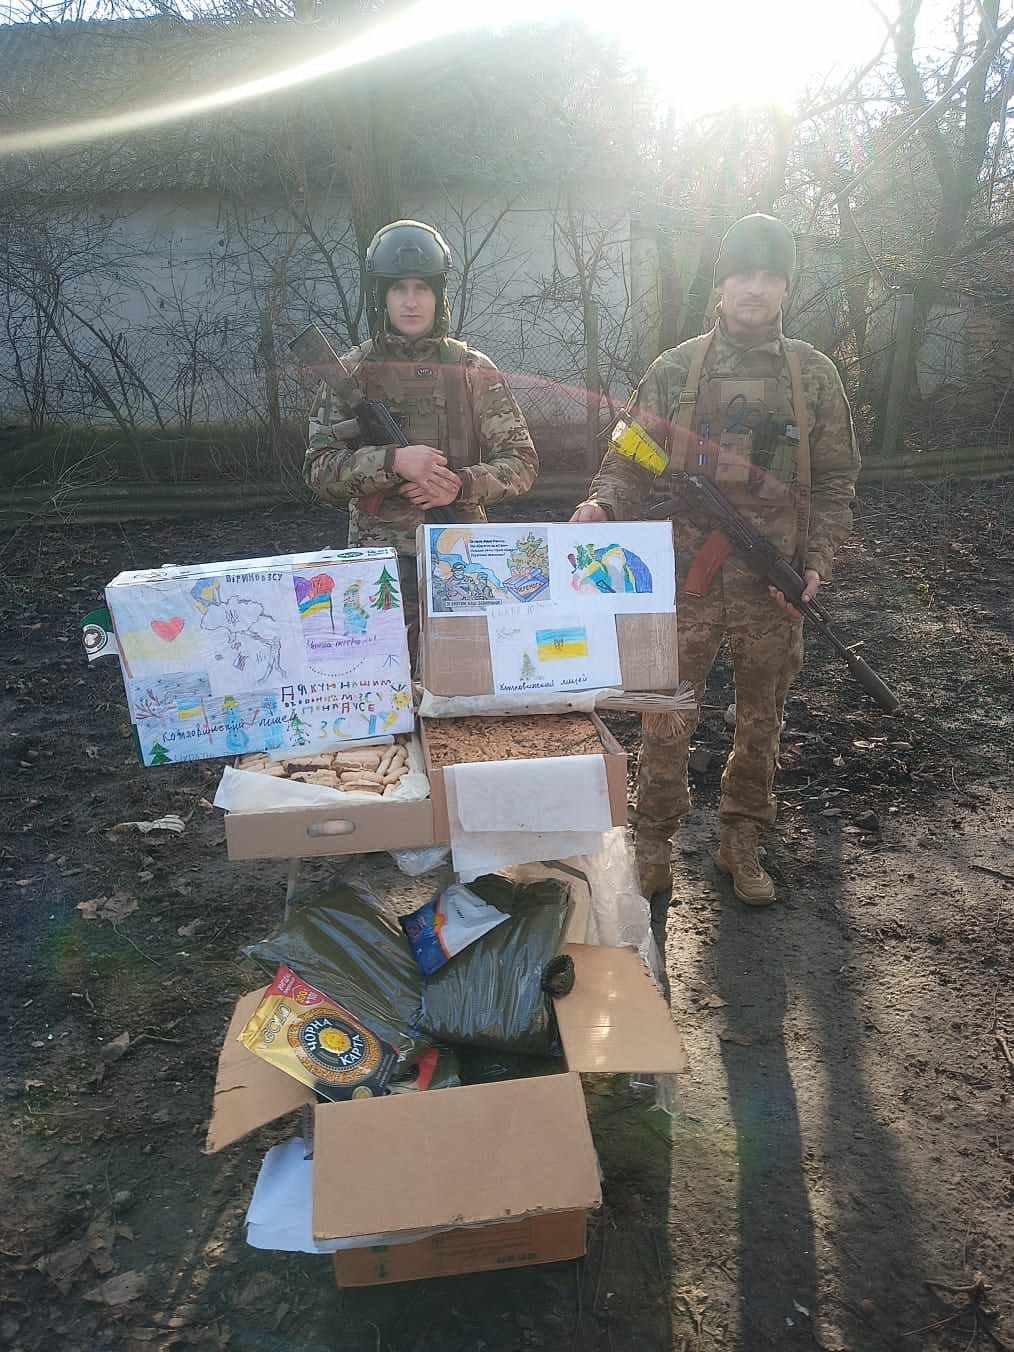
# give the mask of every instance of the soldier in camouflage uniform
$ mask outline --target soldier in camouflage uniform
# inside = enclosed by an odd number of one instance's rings
[[[361,438],[345,436],[350,412],[322,382],[312,408],[304,477],[319,500],[349,506],[349,546],[389,546],[398,550],[404,606],[414,656],[417,625],[416,529],[434,509],[444,509],[443,518],[461,522],[484,522],[486,504],[513,500],[529,490],[538,472],[538,457],[522,413],[495,364],[482,353],[447,336],[450,319],[446,283],[452,255],[439,232],[418,221],[396,221],[377,232],[366,253],[367,304],[373,337],[342,358],[361,396],[387,405],[411,444],[404,446],[362,444]]]
[[[737,221],[724,237],[716,264],[717,322],[711,332],[661,354],[646,372],[630,403],[634,418],[667,451],[671,468],[711,477],[734,506],[803,574],[807,601],[831,575],[833,553],[851,529],[851,504],[860,463],[849,407],[834,363],[807,344],[783,337],[780,310],[795,268],[795,244],[789,229],[770,216],[755,214]],[[721,782],[719,870],[730,875],[736,896],[750,906],[774,901],[774,883],[758,859],[758,833],[776,819],[773,785],[784,699],[803,661],[802,621],[797,611],[731,553],[721,561],[705,552],[687,590],[688,573],[713,530],[710,521],[684,512],[673,523],[677,565],[678,656],[680,678],[692,682],[698,705],[723,635],[728,638],[734,663],[736,711],[734,741]],[[690,740],[698,720],[695,712],[680,731],[668,715],[643,718],[635,818],[637,862],[642,888],[657,914],[668,905],[671,892],[671,837],[690,805],[687,772]],[[652,489],[656,473],[610,448],[573,520],[637,519]],[[708,587],[706,580],[705,558],[717,568]]]

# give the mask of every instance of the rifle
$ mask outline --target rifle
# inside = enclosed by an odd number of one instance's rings
[[[341,435],[359,435],[369,444],[405,446],[409,444],[404,432],[384,403],[365,398],[354,381],[352,374],[316,324],[311,324],[287,345],[301,366],[314,370],[349,407],[354,415],[352,420],[338,426]],[[427,519],[440,524],[450,523],[454,518],[447,508],[433,508],[426,513]],[[368,512],[372,503],[377,504],[384,494],[378,493],[359,500]],[[353,420],[356,425],[355,430],[349,425]]]
[[[701,589],[693,594],[706,595],[711,579],[730,551],[735,550],[758,576],[782,592],[786,599],[818,630],[846,662],[851,673],[866,692],[889,714],[899,708],[900,700],[870,666],[849,647],[831,627],[831,618],[825,607],[815,599],[804,602],[801,597],[807,583],[800,575],[749,522],[741,516],[709,479],[697,475],[677,474],[674,478],[679,494],[657,504],[646,512],[646,518],[656,520],[672,517],[683,504],[685,497],[694,505],[703,507],[717,527],[703,547],[699,559],[704,556],[696,577]],[[692,572],[698,568],[696,559]]]

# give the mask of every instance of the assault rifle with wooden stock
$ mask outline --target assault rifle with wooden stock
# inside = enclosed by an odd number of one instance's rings
[[[871,667],[833,631],[829,612],[817,599],[803,602],[804,579],[747,520],[742,517],[708,478],[690,474],[673,474],[672,479],[677,494],[651,507],[646,514],[647,518],[657,520],[671,517],[689,504],[704,509],[717,528],[709,537],[691,568],[688,589],[694,594],[705,595],[717,569],[732,550],[736,551],[757,575],[783,593],[787,601],[809,621],[844,659],[852,675],[867,693],[889,714],[898,708],[900,700]]]
[[[312,370],[348,405],[354,416],[356,428],[349,426],[353,420],[339,426],[340,435],[360,435],[363,439],[375,444],[406,446],[408,442],[401,428],[385,405],[381,402],[367,399],[357,387],[348,368],[316,324],[311,324],[287,345],[301,366]]]
[[[315,372],[348,406],[355,417],[336,427],[337,434],[344,437],[360,436],[368,444],[405,446],[409,444],[404,432],[383,402],[367,399],[357,387],[348,368],[316,324],[311,324],[287,345],[300,365]],[[443,524],[453,522],[453,514],[446,508],[431,508],[425,514],[429,521]],[[359,499],[360,507],[369,512],[374,512],[384,494],[377,493]]]

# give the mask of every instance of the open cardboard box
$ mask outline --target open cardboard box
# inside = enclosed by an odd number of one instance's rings
[[[410,802],[389,801],[337,803],[332,807],[301,808],[225,814],[227,854],[230,860],[269,858],[293,859],[354,853],[415,848],[433,844],[435,840],[432,799]]]
[[[337,1252],[333,1260],[339,1286],[368,1285],[572,1258],[584,1253],[586,1214],[601,1203],[599,1173],[579,1073],[683,1073],[688,1067],[683,1045],[668,1009],[635,950],[567,943],[562,949],[575,960],[575,989],[555,1003],[566,1068],[561,1074],[337,1103],[316,1101],[310,1089],[245,1049],[237,1036],[264,993],[263,989],[244,995],[236,1005],[220,1058],[205,1151],[213,1153],[305,1105],[314,1104],[313,1233],[318,1240],[385,1234],[393,1242]]]
[[[627,756],[620,744],[597,715],[593,711],[587,715],[594,726],[602,746],[612,824],[624,827],[627,823]],[[438,842],[450,841],[447,799],[442,768],[433,766],[426,733],[428,719],[420,719],[418,729],[425,755],[426,771],[430,781],[430,795],[433,808],[434,840]],[[547,727],[556,714],[539,715],[540,720],[547,720]],[[439,720],[442,726],[453,725],[454,719]],[[509,728],[511,720],[508,716],[504,721],[505,727]],[[546,757],[547,764],[553,758]]]
[[[419,660],[424,687],[435,696],[494,697],[495,686],[487,613],[480,609],[467,609],[458,613],[431,613],[430,588],[434,564],[426,540],[444,529],[449,536],[495,535],[500,527],[449,527],[419,526],[416,536],[421,624]],[[656,580],[654,608],[626,611],[621,601],[614,617],[621,687],[625,691],[673,691],[679,683],[677,652],[677,620],[672,589],[676,570],[669,522],[610,523],[603,529],[610,539],[622,537],[630,547],[652,539],[655,543],[652,555],[668,583]],[[510,529],[518,533],[528,531],[573,542],[577,537],[594,535],[603,528],[560,523],[512,523]],[[557,577],[551,589],[538,598],[543,607],[553,595],[568,612],[574,601],[569,578]],[[480,550],[477,560],[498,570],[490,550]],[[459,538],[450,546],[464,558],[469,551]]]
[[[405,801],[350,795],[345,803],[336,798],[332,804],[313,807],[282,807],[225,813],[226,851],[230,860],[265,858],[298,858],[424,847],[434,843],[433,807],[430,798]],[[427,769],[421,742],[415,733],[407,742],[410,769],[421,772]]]
[[[418,733],[430,787],[430,799],[404,803],[389,801],[337,803],[332,807],[298,808],[225,814],[225,827],[228,859],[233,860],[264,858],[296,858],[415,848],[450,841],[447,801],[442,768],[433,768],[426,739],[426,720],[419,720]],[[612,824],[625,825],[627,821],[627,757],[621,746],[595,713],[588,714],[602,743]],[[550,721],[558,715],[548,714],[540,716]],[[453,724],[454,720],[442,720],[443,724]]]

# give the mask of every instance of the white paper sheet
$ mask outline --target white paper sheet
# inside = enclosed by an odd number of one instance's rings
[[[498,524],[427,526],[421,561],[429,615],[493,613],[502,606],[551,603],[567,610],[574,602],[584,609],[602,609],[615,613],[666,611],[675,604],[675,572],[671,523],[661,522]]]
[[[547,525],[519,526],[483,523],[479,525],[426,526],[423,569],[427,591],[427,607],[429,615],[476,614],[508,604],[527,603],[548,599],[550,594],[548,531]]]
[[[447,801],[453,866],[462,882],[469,882],[485,873],[513,864],[527,863],[579,854],[594,854],[603,848],[604,830],[530,830],[504,829],[502,816],[498,829],[469,831],[461,824],[461,804],[467,799],[466,817],[473,821],[487,820],[488,807],[470,814],[474,780],[468,778],[469,787],[462,791],[458,778],[460,771],[480,768],[475,766],[450,766],[443,770]],[[573,823],[573,818],[562,801],[554,807],[551,821]],[[588,757],[599,762],[604,782],[605,772],[602,757]],[[552,762],[540,761],[526,763],[541,768]],[[607,796],[606,801],[606,828],[610,825]],[[527,782],[530,788],[534,782],[529,775]]]
[[[213,801],[215,806],[230,812],[254,812],[339,806],[354,803],[402,802],[419,801],[429,796],[429,782],[424,773],[409,771],[388,799],[379,800],[377,795],[341,791],[328,787],[250,771],[237,770],[226,766]]]
[[[510,606],[486,613],[495,697],[500,694],[608,688],[621,685],[620,661],[614,615],[608,611],[590,607],[582,611],[551,606],[526,608]]]
[[[604,758],[601,754],[461,764],[453,766],[462,829],[469,832],[514,831],[608,831],[612,825]]]
[[[561,605],[576,603],[583,609],[602,608],[614,613],[666,611],[675,605],[675,574],[671,523],[664,521],[628,523],[570,523],[553,525],[549,537],[550,565],[554,599]]]

